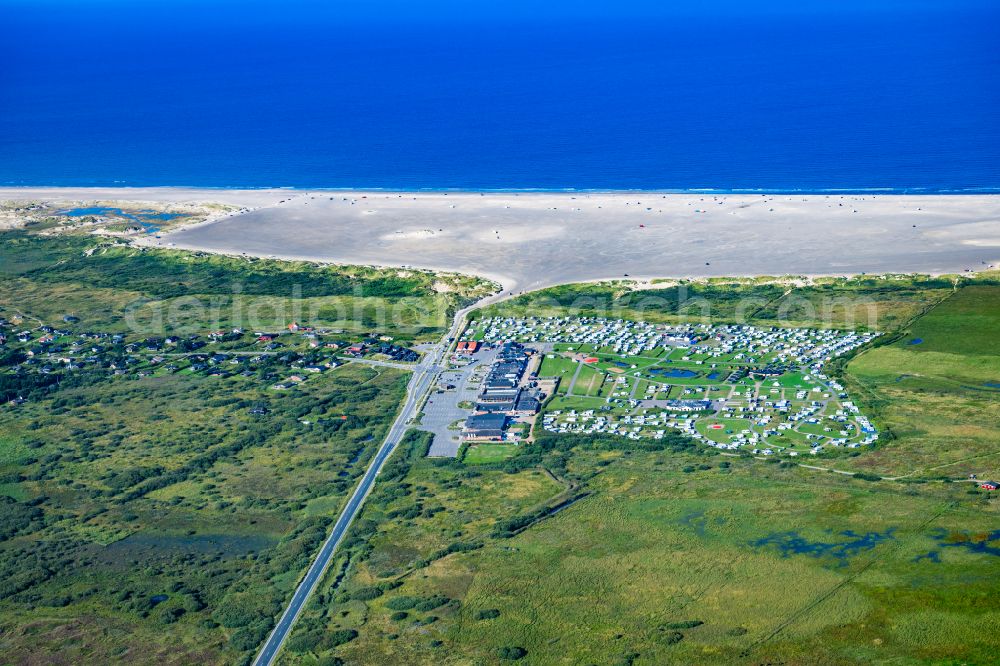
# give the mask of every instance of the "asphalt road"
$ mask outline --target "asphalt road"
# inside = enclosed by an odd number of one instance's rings
[[[505,298],[501,293],[457,312],[451,328],[439,344],[427,352],[415,367],[408,388],[406,401],[383,442],[337,520],[331,533],[323,544],[306,574],[297,587],[288,605],[254,661],[254,666],[270,666],[288,637],[299,615],[324,574],[350,525],[359,512],[385,462],[391,455],[407,430],[407,424],[415,416],[422,401],[434,384],[435,378],[442,369],[453,338],[457,336],[464,324],[466,314],[472,309]]]

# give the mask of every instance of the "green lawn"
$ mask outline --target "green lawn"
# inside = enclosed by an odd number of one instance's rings
[[[605,378],[605,374],[597,369],[587,365],[583,365],[580,369],[580,373],[572,389],[573,394],[580,396],[597,397]]]
[[[574,409],[578,411],[593,409],[598,409],[607,404],[605,398],[578,396],[556,396],[549,405],[549,410],[567,410]]]
[[[516,446],[509,444],[478,444],[472,446],[467,450],[463,459],[465,463],[475,465],[501,462],[516,454],[517,450]]]
[[[538,377],[557,377],[560,381],[557,390],[558,395],[565,395],[568,391],[574,375],[579,365],[576,361],[563,357],[554,355],[551,359],[547,354],[542,360],[538,373]]]
[[[915,499],[892,492],[875,495],[847,480],[813,480],[801,474],[768,478],[709,472],[668,485],[642,473],[642,463],[637,461],[602,478],[602,492],[514,540],[510,549],[501,545],[439,565],[431,571],[427,587],[447,585],[456,576],[470,577],[459,620],[445,634],[449,647],[482,658],[506,645],[522,646],[537,662],[610,663],[627,654],[636,654],[635,663],[823,663],[874,662],[888,655],[931,664],[944,654],[973,661],[990,658],[996,645],[990,629],[1000,618],[983,595],[990,585],[981,575],[995,565],[988,556],[957,549],[942,549],[933,535],[938,527],[957,534],[984,526],[973,506],[949,510],[946,498]],[[500,610],[497,620],[475,621],[477,611],[488,607]],[[941,576],[933,586],[919,584],[928,576]],[[935,552],[941,563],[917,557]],[[680,632],[676,644],[663,639]]]
[[[791,373],[781,376],[777,381],[781,387],[804,390],[810,390],[816,385],[816,381],[811,378],[808,382],[804,378],[804,374],[800,372],[796,373]]]
[[[699,420],[696,425],[698,432],[716,442],[726,442],[730,441],[732,436],[740,433],[744,430],[759,431],[759,427],[754,426],[750,420],[737,418],[708,418]],[[722,426],[722,428],[715,428],[712,426]]]

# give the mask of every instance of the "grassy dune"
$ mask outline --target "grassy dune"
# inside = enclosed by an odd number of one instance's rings
[[[901,275],[897,276],[861,276],[850,278],[818,278],[778,277],[753,280],[739,278],[699,280],[685,280],[649,288],[627,281],[566,285],[526,294],[511,300],[484,308],[478,315],[485,316],[599,316],[662,323],[704,322],[885,330],[890,330],[906,323],[927,307],[951,294],[955,278]]]
[[[162,368],[184,355],[163,348],[167,360],[154,367],[141,343],[133,352],[120,349],[71,373],[41,348],[41,362],[15,369],[24,357],[1,350],[3,379],[15,387],[19,377],[33,378],[22,405],[0,405],[0,664],[157,663],[239,664],[250,661],[385,433],[402,400],[408,375],[395,369],[346,365],[314,374],[291,390],[275,391],[270,386],[299,370],[277,360],[241,374],[246,365],[217,364],[219,374]],[[44,236],[29,230],[0,233],[0,317],[34,332],[26,350],[38,344],[42,325],[67,330],[55,355],[89,356],[92,346],[109,347],[109,337],[89,338],[74,352],[78,333],[124,333],[126,343],[147,337],[194,333],[204,341],[211,331],[249,324],[245,315],[254,312],[277,329],[294,320],[346,329],[345,337],[372,330],[405,339],[438,337],[451,310],[485,286],[470,278],[248,260],[126,247],[85,235]],[[251,337],[242,341],[252,356],[266,353]],[[156,330],[135,329],[134,323],[158,323]],[[38,373],[43,364],[52,364],[52,375]],[[220,349],[211,345],[202,349],[207,356]],[[305,349],[305,339],[290,344]]]
[[[19,314],[56,325],[67,314],[79,317],[81,329],[116,332],[131,331],[147,335],[183,334],[236,327],[281,328],[291,320],[358,333],[373,330],[421,340],[437,339],[450,323],[450,311],[491,291],[488,283],[464,276],[352,266],[333,267],[307,263],[218,256],[168,250],[130,247],[116,241],[77,235],[45,237],[26,231],[7,231],[0,236],[0,314]]]

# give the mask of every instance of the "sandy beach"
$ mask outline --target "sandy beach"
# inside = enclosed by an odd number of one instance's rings
[[[64,203],[82,203],[96,201],[117,201],[163,203],[216,203],[244,207],[254,207],[275,205],[282,200],[296,195],[296,191],[287,189],[252,189],[248,190],[232,189],[170,187],[24,187],[0,187],[0,200],[45,201]]]
[[[235,254],[353,264],[413,267],[476,274],[500,281],[507,290],[524,291],[562,283],[611,278],[701,277],[739,275],[813,275],[900,272],[951,273],[985,269],[1000,262],[1000,195],[796,195],[612,193],[411,193],[277,190],[223,190],[174,188],[26,189],[0,189],[0,199],[38,199],[68,201],[107,200],[164,202],[211,201],[249,208],[248,212],[140,240],[144,244]]]

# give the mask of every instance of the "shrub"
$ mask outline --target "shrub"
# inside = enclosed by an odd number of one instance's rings
[[[527,655],[527,651],[525,648],[517,646],[507,646],[499,648],[497,655],[501,660],[514,661],[521,659]]]
[[[349,595],[352,600],[370,601],[383,595],[383,590],[377,587],[364,587],[366,588],[361,588],[354,591]]]
[[[309,652],[315,649],[322,639],[322,634],[313,632],[293,636],[288,643],[288,649],[294,652],[301,653]]]
[[[390,599],[385,603],[386,607],[392,610],[409,610],[414,608],[422,600],[418,597],[406,596],[398,596]]]
[[[454,542],[444,549],[442,556],[454,553],[473,551],[482,548],[484,544],[481,542]]]
[[[213,613],[213,618],[223,626],[229,628],[235,628],[244,627],[266,619],[273,614],[261,605],[264,601],[253,597],[248,593],[243,593],[230,596],[224,599],[221,605]]]
[[[181,608],[174,608],[172,609],[166,610],[160,614],[160,622],[164,624],[171,624],[177,622],[180,617],[186,613],[185,609]]]
[[[632,666],[639,657],[641,656],[640,653],[634,652],[630,652],[630,653],[623,655],[620,660],[616,662],[617,666]]]
[[[500,611],[497,609],[482,609],[477,612],[475,616],[477,620],[481,620],[494,619],[500,616]]]
[[[0,540],[6,540],[35,523],[40,527],[43,514],[43,510],[25,503],[18,502],[4,495],[0,500]]]
[[[316,662],[318,666],[343,666],[344,662],[341,658],[332,656],[326,656],[321,658]]]
[[[442,595],[434,595],[419,602],[415,607],[418,611],[426,612],[433,610],[447,603],[450,599]]]
[[[687,621],[683,621],[664,624],[663,629],[671,629],[675,630],[680,629],[689,629],[705,624],[699,620],[691,620]]]
[[[353,640],[358,637],[358,632],[353,629],[343,629],[334,631],[329,634],[324,642],[329,647],[335,647],[344,644]]]
[[[238,650],[244,651],[256,649],[266,638],[269,630],[268,625],[262,622],[250,626],[241,628],[232,634],[229,640],[230,644]]]
[[[390,615],[390,619],[394,621],[401,621],[405,619],[409,616],[409,613],[405,611],[395,611]]]

